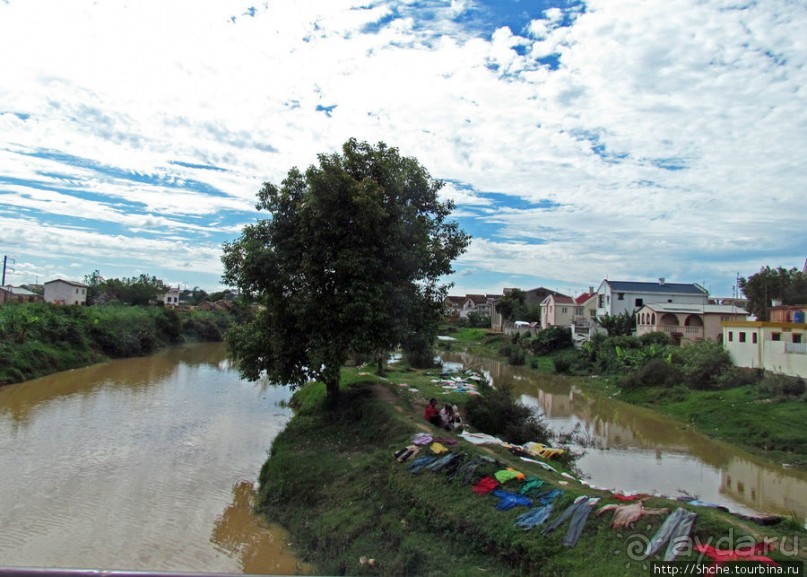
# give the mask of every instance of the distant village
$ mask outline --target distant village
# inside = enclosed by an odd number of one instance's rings
[[[518,289],[504,289],[502,294],[470,294],[446,297],[446,306],[449,318],[456,322],[466,322],[470,318],[489,320],[489,330],[506,334],[519,333],[533,334],[551,327],[568,328],[576,345],[581,346],[597,332],[606,332],[597,321],[607,316],[634,315],[634,335],[639,337],[652,332],[668,333],[673,343],[684,344],[695,341],[708,340],[722,343],[737,366],[764,369],[793,376],[807,377],[807,325],[805,321],[807,305],[783,305],[779,302],[772,302],[769,321],[759,321],[748,313],[746,300],[741,298],[712,298],[706,289],[698,284],[669,283],[660,277],[657,282],[621,281],[603,280],[596,290],[592,287],[575,298],[543,287],[522,291],[525,306],[539,310],[540,320],[526,320],[505,317],[497,308],[497,304]]]
[[[625,314],[634,315],[634,336],[657,332],[667,333],[675,344],[708,340],[722,343],[737,366],[763,369],[793,376],[807,377],[807,305],[784,305],[772,302],[769,321],[760,321],[749,315],[745,298],[712,298],[705,288],[696,283],[669,283],[660,277],[657,282],[603,280],[596,290],[592,286],[575,298],[543,287],[526,290],[507,288],[500,294],[467,294],[463,296],[448,296],[445,301],[447,321],[454,322],[482,321],[491,331],[505,334],[522,333],[534,334],[551,327],[563,327],[569,330],[576,346],[581,346],[595,334],[605,332],[598,320]],[[0,303],[42,301],[58,305],[87,305],[88,284],[56,278],[39,287],[0,286]],[[189,291],[171,288],[160,297],[162,306],[210,309],[227,309],[235,295],[233,291],[225,291],[224,298],[191,304],[187,298]],[[524,306],[536,312],[540,319],[506,318],[497,307],[506,296],[511,295],[520,290]]]

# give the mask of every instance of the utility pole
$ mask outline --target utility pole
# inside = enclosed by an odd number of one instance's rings
[[[2,282],[0,282],[0,286],[5,286],[6,282],[6,272],[9,262],[13,263],[17,262],[15,260],[10,258],[6,255],[4,255],[3,259],[2,278]]]

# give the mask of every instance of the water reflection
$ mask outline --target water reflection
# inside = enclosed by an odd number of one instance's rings
[[[233,501],[216,520],[212,531],[211,540],[219,550],[239,560],[244,573],[268,573],[282,575],[312,574],[313,568],[297,560],[290,548],[288,534],[283,528],[276,525],[270,526],[252,513],[254,493],[254,486],[251,482],[242,481],[233,486]]]
[[[735,511],[751,514],[760,513],[796,514],[801,520],[807,517],[807,472],[787,469],[749,454],[728,444],[706,438],[688,427],[642,407],[633,406],[599,394],[585,392],[573,384],[574,380],[558,375],[539,375],[527,369],[511,366],[494,360],[478,358],[464,353],[445,353],[443,359],[483,370],[495,383],[510,383],[522,402],[540,409],[553,431],[567,434],[576,428],[586,443],[585,453],[577,463],[592,484],[606,488],[627,491],[656,492],[674,497],[683,494],[696,495],[701,499],[726,506]]]
[[[273,439],[290,417],[288,389],[242,381],[231,367],[222,344],[207,344],[174,348],[152,357],[115,361],[0,388],[0,469],[3,486],[0,497],[0,559],[3,565],[67,567],[97,569],[271,573],[276,565],[287,575],[296,562],[290,549],[276,547],[287,540],[249,515],[249,492]]]

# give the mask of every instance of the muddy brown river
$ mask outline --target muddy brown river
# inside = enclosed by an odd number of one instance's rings
[[[181,346],[150,357],[115,361],[0,388],[0,566],[280,574],[310,574],[312,570],[297,559],[284,531],[252,515],[251,506],[257,476],[273,440],[292,414],[285,404],[291,394],[286,388],[242,381],[230,363],[221,344]],[[583,391],[563,377],[539,375],[490,360],[447,354],[445,360],[481,368],[497,383],[512,381],[523,402],[538,407],[556,432],[575,429],[587,442],[578,466],[591,484],[624,491],[659,492],[673,497],[687,494],[746,513],[775,513],[798,516],[802,523],[807,515],[807,473],[781,467],[705,437],[649,411]]]
[[[675,498],[688,495],[742,514],[768,514],[795,515],[802,524],[807,516],[807,472],[788,468],[759,458],[728,444],[709,439],[681,424],[649,410],[577,388],[572,379],[557,375],[538,375],[526,369],[462,353],[442,353],[443,359],[457,366],[473,367],[484,372],[493,383],[511,383],[523,403],[537,408],[555,433],[568,433],[576,429],[580,442],[577,449],[583,452],[577,463],[585,479],[594,486],[621,491],[656,493]]]
[[[265,523],[251,512],[254,485],[273,439],[292,415],[285,403],[291,393],[285,388],[242,381],[229,362],[221,343],[176,347],[151,357],[119,360],[0,388],[0,566],[280,574],[307,574],[308,568],[296,559],[283,529]]]

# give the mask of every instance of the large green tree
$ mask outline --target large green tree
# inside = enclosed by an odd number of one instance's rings
[[[293,167],[279,186],[266,182],[258,194],[257,209],[267,211],[270,217],[246,226],[238,239],[223,246],[224,282],[257,300],[262,305],[254,320],[231,330],[226,339],[244,377],[255,381],[265,372],[271,381],[298,387],[313,378],[324,382],[330,402],[338,398],[340,369],[351,353],[378,354],[379,349],[388,351],[418,335],[435,333],[448,287],[440,284],[440,278],[452,272],[452,261],[466,249],[470,239],[454,222],[447,221],[454,204],[437,199],[442,182],[434,180],[416,159],[401,156],[397,150],[380,143],[374,146],[351,139],[343,145],[341,154],[323,154],[304,173]]]
[[[784,304],[794,305],[807,303],[807,274],[794,268],[786,269],[780,266],[774,269],[769,266],[761,268],[759,272],[747,278],[741,277],[739,281],[739,287],[749,302],[749,311],[755,315],[761,320],[769,320],[768,310],[772,300],[780,300]]]

